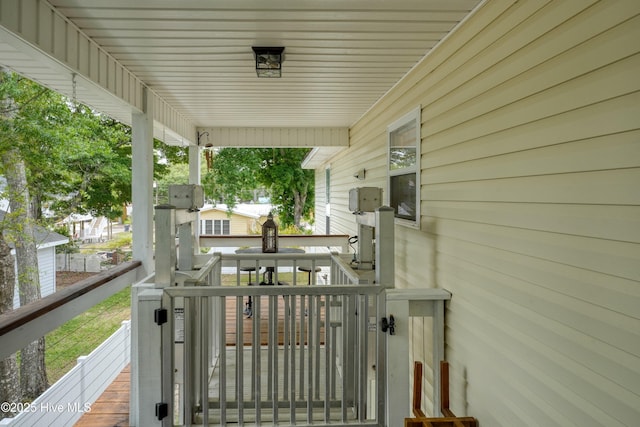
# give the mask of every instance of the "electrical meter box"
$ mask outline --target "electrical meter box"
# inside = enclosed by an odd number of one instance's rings
[[[188,184],[186,185],[169,185],[169,204],[174,206],[178,209],[182,209],[197,210],[203,207],[204,203],[204,194],[202,185]]]
[[[361,187],[357,188],[349,189],[349,210],[354,213],[367,212],[372,212],[378,207],[382,206],[382,189],[377,187]]]

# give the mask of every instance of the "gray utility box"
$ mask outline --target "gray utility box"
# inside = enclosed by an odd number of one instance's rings
[[[169,204],[178,209],[182,209],[197,210],[203,207],[204,203],[204,194],[202,185],[189,184],[185,185],[169,185]]]
[[[350,189],[349,194],[349,210],[356,213],[365,212],[372,212],[378,207],[382,206],[382,189],[377,187],[360,187],[356,188]]]

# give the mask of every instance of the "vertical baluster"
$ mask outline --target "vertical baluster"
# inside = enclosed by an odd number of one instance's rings
[[[273,360],[272,364],[273,368],[272,383],[271,395],[273,415],[273,422],[276,423],[278,418],[278,353],[279,349],[278,336],[278,300],[279,296],[276,295],[272,297],[272,306],[271,327],[273,335],[271,348],[273,353]]]
[[[290,318],[291,322],[291,343],[290,347],[291,351],[290,363],[291,361],[290,374],[290,423],[295,424],[296,418],[295,413],[296,397],[295,388],[296,382],[296,361],[295,361],[297,341],[296,332],[296,303],[297,297],[292,294],[291,303],[291,314]]]
[[[349,302],[347,296],[343,296],[342,317],[342,352],[341,356],[342,368],[342,388],[341,411],[341,418],[343,422],[347,422],[347,406],[348,384],[347,377],[349,374],[349,369],[347,365],[347,361],[348,353],[350,350],[347,345],[349,316],[352,314],[348,311]]]
[[[321,343],[321,326],[322,320],[321,315],[322,297],[317,295],[316,300],[316,305],[315,328],[315,356],[316,360],[315,369],[315,398],[318,399],[320,398],[320,367]],[[326,301],[325,303],[325,312],[326,310]]]
[[[304,398],[304,372],[305,342],[305,296],[301,294],[300,299],[300,346],[299,363],[300,367],[299,384],[299,397],[302,401]]]
[[[307,419],[308,423],[311,423],[313,419],[313,361],[314,350],[313,341],[313,334],[314,330],[313,326],[314,322],[315,314],[314,298],[309,295],[308,320],[308,336],[307,343],[308,341],[307,362]]]
[[[195,411],[196,391],[198,386],[197,381],[197,377],[194,372],[194,352],[185,350],[195,348],[194,344],[193,311],[193,298],[189,297],[185,297],[183,302],[184,308],[184,350],[183,361],[184,383],[183,391],[185,416],[184,417],[185,425],[190,426]]]
[[[288,396],[289,384],[288,380],[289,364],[289,349],[291,342],[289,334],[290,310],[290,296],[285,294],[284,299],[284,320],[283,343],[283,351],[284,355],[283,366],[283,400],[287,400]]]
[[[368,300],[367,295],[359,295],[358,298],[359,307],[358,312],[358,323],[357,328],[359,336],[358,341],[358,358],[357,362],[358,370],[357,398],[358,404],[358,415],[361,422],[366,419],[367,372],[368,346],[368,330],[367,326],[368,316]]]
[[[297,259],[294,258],[293,260],[292,271],[292,285],[295,286],[297,285],[297,268],[298,262],[297,264]]]
[[[329,422],[331,415],[330,411],[331,405],[331,399],[335,399],[334,392],[332,396],[332,390],[335,390],[334,382],[335,366],[335,359],[331,356],[334,354],[335,340],[334,328],[331,327],[331,303],[330,299],[327,295],[325,298],[325,319],[324,323],[325,351],[325,380],[324,403],[324,417],[325,423]]]
[[[226,359],[226,331],[222,331],[219,335],[219,385],[220,407],[220,415],[221,425],[226,425],[226,376],[227,372]],[[208,389],[209,367],[205,365],[202,372],[206,379],[205,381],[206,385],[203,389],[203,401],[202,403],[204,424],[208,427]],[[225,325],[226,319],[226,297],[219,297],[220,311],[218,320],[220,325]],[[205,310],[208,312],[208,305],[205,300],[202,308],[203,318],[207,318]],[[209,342],[203,342],[202,347],[208,347]],[[207,341],[206,338],[206,332],[203,336],[203,341]]]
[[[244,372],[243,364],[244,360],[243,313],[243,300],[242,296],[236,297],[236,334],[235,338],[236,348],[236,370],[235,374],[236,384],[236,400],[238,404],[238,416],[239,424],[243,424],[243,402],[244,398],[243,394]]]
[[[331,331],[330,330],[331,335],[330,339],[331,345],[330,351],[331,378],[330,385],[331,383],[331,397],[333,400],[337,399],[337,381],[336,377],[337,371],[337,350],[338,346],[337,333],[337,327],[331,327],[331,323],[327,320],[327,325],[330,327]],[[337,304],[339,297],[334,294],[331,298],[331,302]],[[335,313],[337,317],[337,322],[340,318],[340,312],[336,309]],[[330,310],[334,310],[333,309],[330,304]],[[341,365],[343,362],[341,359]]]
[[[272,322],[273,318],[274,296],[270,295],[267,299],[268,303],[268,310],[267,308],[268,318],[266,319],[267,327],[267,396],[266,395],[267,400],[272,400],[273,369],[273,362],[274,358],[273,349],[273,327]]]
[[[254,386],[253,393],[255,401],[256,419],[256,425],[260,425],[260,420],[261,416],[260,411],[260,403],[262,399],[261,391],[262,383],[261,385],[262,370],[260,364],[260,347],[261,343],[260,328],[261,318],[260,314],[262,302],[262,296],[256,295],[253,299],[253,373],[252,377],[254,382]]]

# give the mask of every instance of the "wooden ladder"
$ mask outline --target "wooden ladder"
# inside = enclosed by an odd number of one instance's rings
[[[414,418],[405,418],[404,423],[404,427],[478,427],[478,422],[476,418],[472,417],[456,417],[449,407],[449,366],[447,361],[440,361],[441,383],[440,387],[441,397],[441,412],[444,417],[426,417],[421,409],[422,389],[422,378],[423,366],[421,362],[414,362],[414,372],[413,395],[412,407]]]

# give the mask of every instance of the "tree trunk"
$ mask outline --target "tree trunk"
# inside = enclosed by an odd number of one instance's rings
[[[301,224],[302,217],[307,196],[306,185],[304,191],[294,190],[294,223],[295,227],[300,228]]]
[[[35,226],[32,214],[27,183],[25,165],[17,148],[11,146],[2,154],[2,160],[5,166],[5,175],[10,204],[11,234],[15,244],[20,302],[22,306],[40,299],[40,290],[37,249],[35,238]],[[27,399],[34,399],[47,389],[47,382],[44,355],[45,342],[43,337],[22,349],[21,356],[20,378],[23,397]]]
[[[4,239],[3,234],[2,227],[0,227],[0,314],[13,310],[13,301],[15,285],[15,262],[8,245]],[[22,401],[19,384],[19,378],[16,354],[14,354],[0,361],[0,402],[16,403]],[[12,412],[2,410],[0,413],[0,419],[15,416],[16,414]]]

